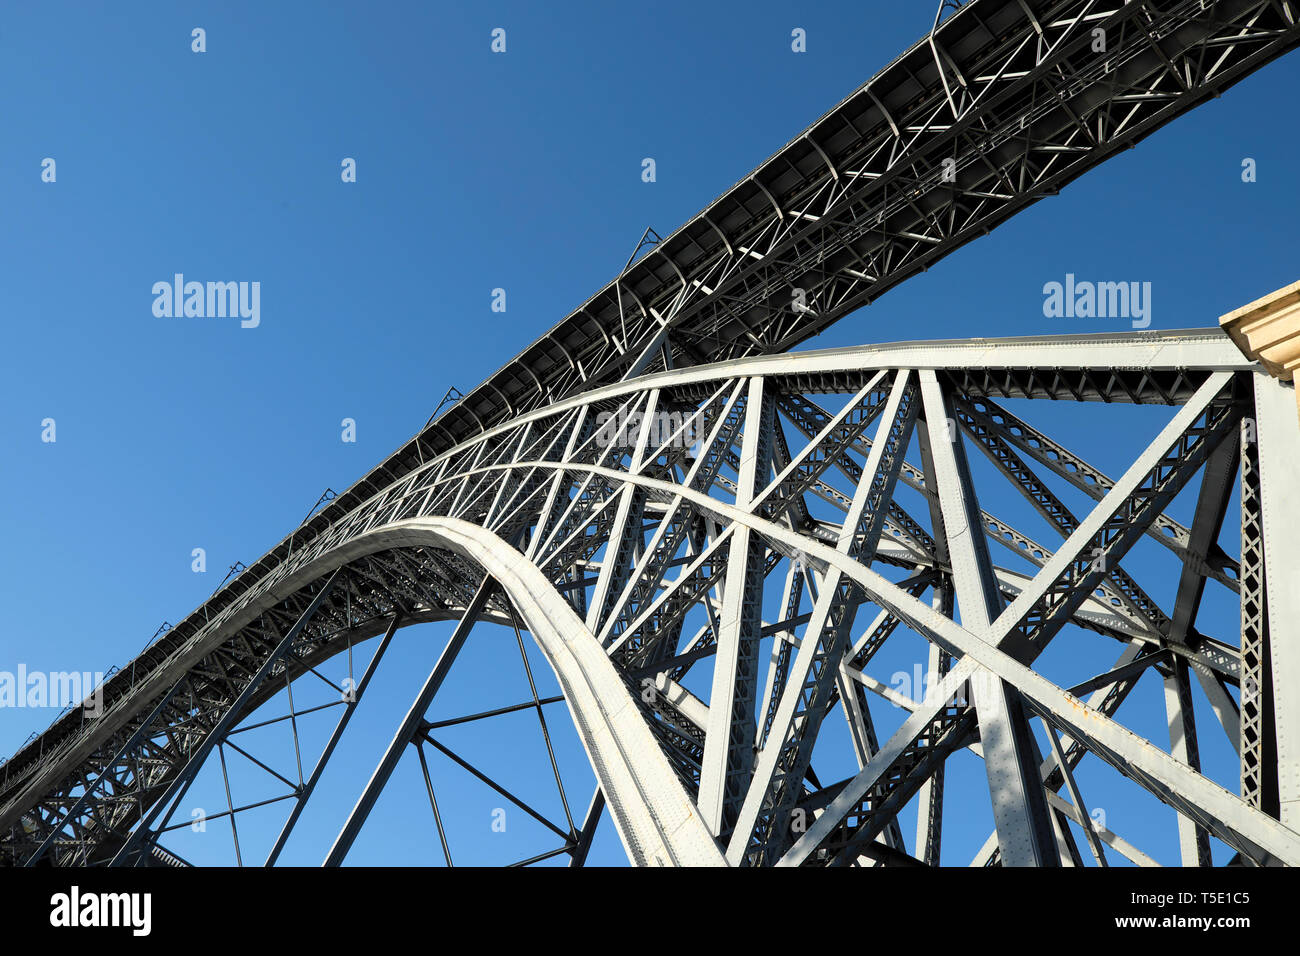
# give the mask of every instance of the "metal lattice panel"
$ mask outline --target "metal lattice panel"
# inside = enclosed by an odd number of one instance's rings
[[[69,711],[0,770],[0,854],[8,864],[185,864],[165,843],[178,804],[204,764],[224,761],[257,709],[292,688],[361,640],[380,639],[361,691],[399,626],[453,618],[461,623],[328,859],[339,861],[405,744],[416,743],[447,860],[451,856],[424,754],[426,745],[479,774],[435,738],[423,713],[476,619],[504,624],[532,634],[561,681],[562,696],[530,702],[546,735],[544,705],[566,701],[600,784],[579,826],[551,755],[566,819],[560,827],[538,816],[580,863],[606,809],[635,863],[915,865],[939,862],[947,758],[966,750],[984,759],[996,826],[975,864],[1082,862],[1070,825],[1081,827],[1095,863],[1111,851],[1146,866],[1151,858],[1118,834],[1092,825],[1075,770],[1087,756],[1115,768],[1176,811],[1183,863],[1208,863],[1211,836],[1251,864],[1300,863],[1300,837],[1288,822],[1300,784],[1278,771],[1278,727],[1298,720],[1274,663],[1291,639],[1268,541],[1289,518],[1280,489],[1296,449],[1276,389],[1216,331],[911,343],[819,353],[787,351],[1297,45],[1300,25],[1293,0],[972,0],[935,25],[933,31],[451,408],[112,677],[99,719]],[[1026,400],[1170,406],[1173,418],[1123,475],[1113,479],[1001,403]],[[1063,688],[1033,668],[1042,651],[1068,626],[1122,646],[1114,667]],[[1195,677],[1242,762],[1240,798],[1202,775],[1190,687]],[[876,654],[905,631],[923,637],[938,687],[915,699],[871,675]],[[1047,545],[981,506],[967,449],[976,451],[1061,541]],[[1134,735],[1116,717],[1145,673],[1159,674],[1171,733],[1167,750]],[[1164,608],[1126,555],[1143,540],[1158,541],[1179,570],[1175,603]],[[812,769],[824,722],[838,710],[846,724],[855,774],[824,783]],[[1240,646],[1195,627],[1206,587],[1240,595]],[[311,777],[283,778],[293,810],[267,862],[274,862],[357,700],[345,695],[336,731]],[[1235,485],[1242,497],[1240,562],[1217,539]],[[871,712],[878,697],[908,713],[883,742]],[[1166,509],[1188,485],[1200,488],[1193,521],[1180,524]],[[712,670],[707,701],[684,686],[703,661]],[[898,822],[899,810],[915,799],[920,811],[910,846]],[[228,779],[226,815],[241,853]],[[1269,422],[1262,450],[1252,412]],[[1028,727],[1043,724],[1045,753]]]
[[[1294,0],[1139,0],[972,0],[797,138],[638,261],[231,582],[211,603],[218,607],[236,599],[300,546],[390,482],[486,428],[579,391],[660,366],[665,343],[675,367],[789,349],[1122,150],[1291,49],[1300,41],[1300,20]],[[200,622],[191,615],[161,650],[193,634]],[[1005,396],[1025,383],[983,382],[987,394]],[[1106,53],[1093,53],[1094,29],[1106,30]],[[803,289],[806,309],[794,309],[794,289]],[[1102,382],[1102,387],[1123,391],[1124,382]],[[1048,374],[1041,387],[1059,388]]]
[[[185,646],[138,660],[134,682],[111,699],[106,714],[10,784],[0,818],[10,863],[50,854],[63,864],[178,860],[165,846],[169,815],[203,761],[227,747],[240,722],[274,691],[357,641],[420,620],[484,618],[528,627],[555,667],[629,855],[640,862],[912,864],[937,860],[945,758],[960,749],[979,748],[995,795],[1015,797],[983,862],[1051,862],[1059,855],[1050,820],[1087,819],[1073,771],[1087,755],[1116,767],[1178,812],[1198,853],[1211,835],[1254,863],[1300,862],[1300,838],[1262,810],[1256,759],[1243,761],[1247,800],[1228,793],[1198,773],[1193,723],[1187,746],[1163,751],[1125,729],[1115,716],[1144,670],[1158,669],[1184,707],[1192,667],[1233,688],[1261,674],[1257,635],[1237,649],[1192,628],[1200,587],[1165,612],[1120,568],[1124,553],[1160,526],[1170,500],[1200,474],[1203,500],[1216,496],[1215,463],[1229,462],[1233,475],[1254,388],[1270,386],[1220,333],[1184,332],[865,349],[766,358],[655,374],[536,410],[447,452],[376,494],[211,618]],[[972,359],[990,349],[1026,360],[1003,370],[1023,401],[1040,393],[1029,381],[1048,371],[1087,401],[1118,351],[1145,370],[1146,389],[1126,389],[1132,402],[1174,406],[1172,420],[1119,479],[1088,466],[1105,489],[1088,514],[1075,515],[1001,443],[995,473],[1055,523],[1063,544],[1053,553],[979,508],[964,448],[988,448],[978,416],[1010,415],[967,387]],[[939,687],[922,700],[900,699],[869,673],[872,657],[902,626],[930,641],[941,664]],[[1171,554],[1201,585],[1238,586],[1249,606],[1262,554],[1251,533],[1260,465],[1250,450],[1244,456],[1245,567],[1220,583],[1211,573],[1203,512]],[[1113,670],[1064,689],[1033,670],[1033,662],[1068,623],[1124,648]],[[822,723],[837,710],[847,719],[859,773],[824,784],[810,770]],[[603,761],[601,719],[628,700],[622,742],[645,733],[631,791]],[[909,847],[896,822],[900,808],[924,793],[924,845]],[[902,728],[881,743],[871,717],[875,696],[908,709]],[[986,542],[1010,538],[1029,570],[994,565]],[[680,683],[704,659],[713,667],[709,700],[699,699]],[[1017,418],[1019,438],[1078,462],[1061,444]],[[1142,854],[1115,833],[1089,831],[1090,850]],[[1041,717],[1061,755],[1044,758],[1024,728]],[[1258,754],[1259,715],[1247,711],[1243,753]],[[692,810],[675,825],[663,821],[683,794]],[[577,689],[580,676],[600,703],[586,708]],[[770,662],[759,655],[760,641],[775,635]],[[604,415],[638,412],[625,428]],[[765,620],[766,606],[784,608],[783,619]]]

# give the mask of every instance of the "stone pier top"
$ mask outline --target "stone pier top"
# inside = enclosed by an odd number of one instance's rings
[[[1295,372],[1300,366],[1300,280],[1220,317],[1219,323],[1246,356],[1261,363],[1271,375],[1285,381],[1293,381]]]

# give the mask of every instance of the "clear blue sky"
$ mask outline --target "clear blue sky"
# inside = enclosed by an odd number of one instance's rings
[[[252,562],[300,520],[327,485],[340,491],[417,430],[449,385],[469,389],[611,278],[648,224],[666,235],[877,71],[930,27],[932,3],[706,3],[658,3],[42,4],[9,8],[0,35],[0,86],[6,91],[0,159],[0,299],[6,336],[0,378],[2,584],[8,613],[0,631],[0,670],[105,670],[134,656],[162,621],[178,621],[213,590],[232,561]],[[1126,321],[1044,319],[1041,286],[1066,275],[1153,283],[1153,329],[1213,325],[1220,314],[1298,278],[1293,227],[1300,201],[1294,167],[1300,136],[1292,122],[1300,59],[1294,56],[1265,70],[823,334],[815,347],[916,338],[1123,330]],[[332,792],[306,818],[285,862],[317,863],[449,630],[433,625],[403,630],[331,773]],[[512,811],[508,850],[487,817],[501,801],[440,764],[440,799],[463,816],[452,842],[459,861],[505,862],[555,845]],[[354,862],[414,863],[437,859],[437,840],[411,759],[353,853]],[[261,282],[261,327],[241,330],[237,320],[155,318],[151,286],[179,271],[194,279]],[[444,713],[523,700],[513,637],[486,628]],[[483,761],[562,820],[540,748],[517,743],[536,728],[517,716],[519,732],[450,733]],[[1138,409],[1117,432],[1089,426],[1072,439],[1080,453],[1119,473],[1165,419]],[[1174,828],[1127,785],[1109,808],[1110,824],[1146,850],[1172,862]],[[575,815],[585,811],[592,779],[561,709],[552,711]],[[950,824],[951,863],[968,861],[989,828],[986,807]],[[22,709],[0,711],[0,755],[12,752],[53,713]],[[177,849],[196,861],[230,860],[228,832],[215,823]],[[592,860],[617,863],[623,853],[606,825]],[[491,28],[507,29],[508,53],[489,52]],[[791,28],[807,29],[808,53],[790,52]],[[509,667],[510,687],[469,678]],[[1135,729],[1161,740],[1162,726],[1138,713]],[[191,573],[192,548],[207,549],[208,573]],[[340,182],[342,158],[356,158],[358,182]],[[508,312],[489,311],[494,287],[507,289]],[[1258,183],[1240,181],[1244,157],[1258,161]],[[657,159],[657,183],[640,181],[644,156]],[[340,442],[342,418],[356,419],[357,443]],[[191,52],[192,28],[206,29],[207,53]],[[41,182],[43,158],[57,160],[57,183]],[[57,443],[41,443],[44,418],[57,420]],[[536,653],[533,668],[547,689],[555,682]],[[1231,638],[1236,621],[1224,610],[1219,634]]]

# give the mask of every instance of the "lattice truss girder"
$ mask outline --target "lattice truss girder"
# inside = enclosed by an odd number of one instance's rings
[[[439,425],[459,437],[592,386],[652,370],[788,350],[1091,168],[1300,43],[1300,25],[1293,0],[1014,0],[974,0],[937,25],[935,30],[688,223],[658,243],[589,301],[467,397]],[[446,435],[436,431],[418,437],[412,449],[422,455],[439,450]]]
[[[1254,418],[1255,388],[1270,388],[1217,331],[925,344],[782,356],[650,375],[537,410],[448,452],[379,492],[210,619],[186,645],[147,652],[109,683],[106,713],[35,761],[10,768],[0,815],[7,863],[183,862],[165,848],[178,800],[206,760],[222,760],[261,705],[358,641],[420,621],[481,618],[531,627],[557,672],[591,753],[595,734],[539,624],[573,616],[569,640],[602,658],[618,680],[600,692],[603,714],[632,705],[660,756],[644,762],[662,790],[632,792],[599,765],[601,790],[633,859],[644,862],[630,819],[660,814],[662,793],[686,795],[694,823],[664,838],[665,852],[740,865],[938,863],[947,758],[966,750],[984,758],[997,827],[975,863],[1050,864],[1082,858],[1070,823],[1079,824],[1096,863],[1115,853],[1150,864],[1137,842],[1093,824],[1075,773],[1086,756],[1115,768],[1177,812],[1183,863],[1209,863],[1209,837],[1225,842],[1244,863],[1300,862],[1300,835],[1280,823],[1275,724],[1291,703],[1272,688],[1261,489],[1268,488]],[[1110,477],[1002,403],[1043,399],[1171,406],[1173,416],[1122,475]],[[522,591],[481,585],[493,575],[465,548],[434,545],[406,530],[433,519],[475,528],[563,603],[545,621],[515,611]],[[1201,775],[1191,691],[1194,676],[1241,760],[1240,797]],[[1078,637],[1120,645],[1114,668],[1058,686],[1033,664],[1065,627]],[[874,656],[903,633],[926,640],[937,686],[909,697],[871,673]],[[1146,672],[1158,675],[1172,730],[1168,748],[1138,738],[1117,717]],[[1147,537],[1160,542],[1179,579],[1170,606],[1124,556]],[[1059,539],[1054,551],[979,505],[991,480]],[[1207,586],[1242,602],[1242,636],[1200,633],[1195,622]],[[1241,485],[1241,566],[1218,542],[1228,497]],[[850,753],[828,758],[821,730],[832,717],[846,726]],[[904,709],[902,725],[881,742],[874,717],[888,704]],[[1181,525],[1168,511],[1183,489],[1198,489],[1193,520]],[[298,783],[281,775],[297,813],[315,784],[300,769]],[[569,818],[561,851],[575,855],[591,834]],[[921,808],[914,842],[899,827],[899,811],[915,799]],[[840,758],[857,772],[824,782],[815,770]],[[974,481],[976,450],[992,471]]]

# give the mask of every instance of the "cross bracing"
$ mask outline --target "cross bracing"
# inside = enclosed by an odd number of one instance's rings
[[[1207,862],[1211,837],[1248,864],[1300,863],[1300,835],[1278,818],[1277,776],[1261,772],[1274,720],[1295,713],[1291,690],[1252,678],[1286,622],[1268,614],[1269,551],[1258,513],[1283,474],[1267,468],[1298,443],[1274,418],[1277,394],[1284,392],[1216,330],[924,343],[757,357],[657,373],[592,390],[488,430],[389,485],[212,618],[183,649],[158,662],[138,661],[135,684],[82,732],[9,787],[0,814],[7,863],[184,863],[167,845],[179,801],[201,766],[241,757],[239,730],[270,719],[257,708],[282,688],[320,677],[318,665],[364,641],[425,620],[462,621],[331,855],[341,861],[397,757],[414,739],[421,754],[449,752],[427,710],[475,619],[527,631],[550,663],[600,786],[586,817],[565,799],[567,820],[552,821],[488,778],[556,832],[557,854],[580,859],[594,818],[606,810],[636,863],[916,865],[940,859],[945,761],[972,752],[985,762],[996,828],[977,864],[1050,865],[1077,857],[1151,862],[1141,837],[1092,825],[1081,770],[1104,763],[1168,806],[1180,826],[1185,863]],[[1122,473],[1106,474],[1034,424],[1036,401],[1088,404],[1104,418],[1133,405],[1160,405],[1170,413],[1155,436]],[[905,635],[922,638],[944,662],[929,694],[901,694],[873,666],[874,658]],[[1053,681],[1034,666],[1061,634],[1114,647],[1114,666]],[[1125,726],[1123,704],[1154,685],[1181,731],[1168,744],[1144,739]],[[1196,734],[1227,734],[1242,756],[1241,788],[1227,789],[1199,771]],[[1201,633],[1197,612],[1207,587],[1249,608],[1241,634]],[[1185,578],[1171,602],[1126,555],[1150,538]],[[1053,537],[1051,543],[982,506],[1001,481]],[[1243,567],[1220,543],[1224,500],[1241,483]],[[284,806],[298,807],[314,785],[310,759],[294,773],[263,765],[285,784]],[[837,735],[823,732],[834,721],[846,728],[853,774],[823,779]],[[927,808],[915,839],[899,825],[899,810],[919,798]],[[1215,706],[1213,728],[1189,704],[1193,680]],[[1168,513],[1184,489],[1199,500],[1186,526]],[[558,720],[560,700],[543,698],[518,705]],[[223,812],[243,857],[235,819],[248,809],[233,797]],[[623,430],[598,425],[618,410],[641,413]],[[1088,479],[1085,493],[1047,464]],[[436,819],[450,861],[454,831]]]
[[[1300,34],[1293,0],[972,0],[936,22],[933,31],[615,279],[344,493],[337,496],[109,679],[103,719],[66,712],[0,769],[0,825],[6,862],[184,862],[165,848],[170,816],[202,765],[221,760],[267,702],[355,644],[421,621],[483,619],[529,631],[553,667],[601,785],[581,820],[567,809],[560,852],[579,862],[606,808],[636,862],[933,863],[940,859],[945,758],[970,752],[986,762],[997,827],[975,863],[1081,860],[1069,823],[1089,820],[1075,769],[1087,755],[1120,770],[1177,812],[1182,862],[1205,862],[1211,835],[1249,863],[1289,862],[1300,792],[1295,705],[1275,688],[1290,626],[1268,595],[1270,542],[1293,521],[1280,476],[1295,453],[1275,386],[1209,332],[919,343],[821,354],[787,350],[1294,47]],[[1041,399],[1190,408],[1143,456],[1143,475],[1106,476],[1006,403]],[[907,632],[921,636],[945,697],[910,699],[868,672],[878,651]],[[1032,667],[1063,626],[1123,644],[1113,668],[1054,683]],[[1190,690],[1193,678],[1241,760],[1239,802],[1201,776]],[[1168,751],[1153,752],[1112,720],[1144,674],[1159,675],[1171,731]],[[817,777],[819,730],[841,710],[859,772],[832,782]],[[1033,529],[982,507],[972,475],[986,462],[1032,509]],[[1175,599],[1162,598],[1125,554],[1139,542],[1156,541],[1180,570]],[[1225,589],[1241,605],[1241,635],[1201,633],[1196,618],[1206,588]],[[1131,841],[1102,827],[1085,832],[1088,857],[1150,861]],[[1242,500],[1239,561],[1219,537],[1233,488]],[[297,813],[316,784],[300,759],[296,780],[273,770]],[[911,715],[884,741],[871,716],[879,697]],[[1177,520],[1165,507],[1190,482],[1201,490],[1193,518]],[[393,744],[441,747],[415,706],[408,735]],[[644,426],[602,441],[600,418],[635,413]],[[923,804],[912,844],[897,819],[908,799]],[[677,416],[674,435],[643,427],[661,411]]]
[[[556,400],[663,364],[664,346],[674,368],[791,348],[1034,203],[1295,47],[1300,31],[1296,0],[972,0],[944,18],[936,28],[687,223],[669,235],[565,319],[522,351],[214,595],[208,612],[234,600],[303,544],[395,479],[486,428]],[[191,614],[156,651],[163,655],[192,635],[204,617]],[[21,762],[40,758],[40,743],[14,756]],[[74,730],[71,718],[43,736],[61,736]],[[1093,52],[1097,29],[1105,30],[1106,53]],[[795,288],[802,289],[807,309],[793,310]]]

